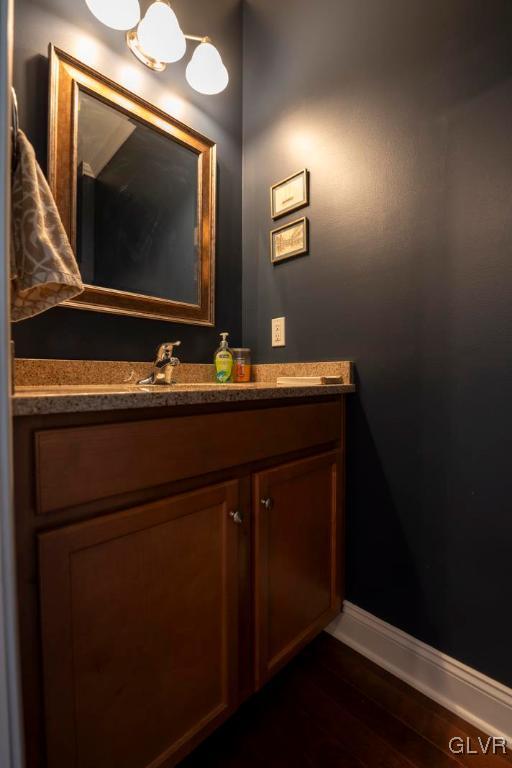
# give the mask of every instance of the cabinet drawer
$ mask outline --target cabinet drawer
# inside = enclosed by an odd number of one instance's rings
[[[341,400],[329,400],[324,402],[242,411],[227,412],[85,427],[40,431],[35,434],[38,514],[43,514],[109,497],[205,474],[283,454],[337,441],[341,438],[342,416]]]

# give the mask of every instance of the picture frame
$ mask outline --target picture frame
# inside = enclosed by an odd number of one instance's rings
[[[286,215],[309,205],[310,201],[310,175],[308,169],[302,169],[296,173],[273,185],[270,190],[271,208],[272,219],[276,220]]]
[[[274,264],[309,253],[309,220],[304,217],[288,223],[271,231],[270,236],[270,244],[271,262]]]

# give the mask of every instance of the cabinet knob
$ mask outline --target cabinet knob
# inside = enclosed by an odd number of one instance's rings
[[[262,498],[260,501],[261,505],[267,510],[271,510],[273,507],[273,500],[270,496],[266,498]]]
[[[243,522],[243,517],[240,511],[236,510],[237,511],[231,511],[229,514],[235,524],[241,525]]]

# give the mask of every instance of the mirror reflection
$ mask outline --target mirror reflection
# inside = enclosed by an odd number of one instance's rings
[[[80,89],[78,101],[77,171],[77,223],[76,252],[83,280],[89,285],[191,304],[199,303],[200,257],[199,223],[198,154],[171,137]]]

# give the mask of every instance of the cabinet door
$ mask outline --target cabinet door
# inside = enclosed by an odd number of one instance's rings
[[[255,579],[256,685],[260,686],[334,618],[341,608],[341,572],[340,568],[341,534],[340,466],[339,453],[335,451],[288,464],[254,475],[253,496],[255,528],[255,552],[254,557]]]
[[[40,535],[41,614],[48,759],[48,768],[153,768],[173,765],[232,712],[236,704],[237,676],[237,640],[238,528],[229,514],[238,508],[238,482],[229,482]]]

